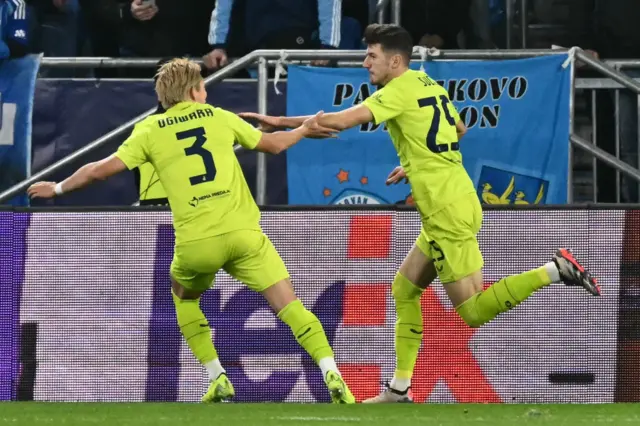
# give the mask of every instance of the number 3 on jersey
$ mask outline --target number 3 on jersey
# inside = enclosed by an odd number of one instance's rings
[[[418,103],[420,107],[434,107],[434,113],[430,127],[426,139],[428,149],[432,152],[437,154],[449,151],[459,151],[459,142],[451,142],[451,148],[449,148],[449,144],[437,144],[437,135],[439,131],[441,111],[444,111],[445,117],[448,123],[452,126],[456,125],[454,118],[451,115],[447,106],[450,101],[445,95],[439,96],[441,102],[441,106],[438,106],[437,97],[431,97],[419,99]]]
[[[204,127],[200,127],[185,131],[176,133],[177,140],[183,140],[191,138],[196,138],[195,142],[189,147],[184,149],[186,156],[197,155],[201,157],[205,170],[205,174],[190,177],[191,186],[203,183],[214,181],[216,174],[216,167],[211,152],[203,147],[207,140]]]

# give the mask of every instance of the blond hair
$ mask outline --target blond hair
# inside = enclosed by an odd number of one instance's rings
[[[156,75],[156,80],[155,89],[159,100],[163,107],[167,109],[179,103],[190,99],[190,93],[191,89],[198,89],[202,78],[200,65],[185,58],[177,58],[163,64]]]

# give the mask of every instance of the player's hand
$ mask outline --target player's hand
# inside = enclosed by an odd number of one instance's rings
[[[596,51],[588,49],[583,51],[586,55],[591,57],[597,60],[600,60],[600,57],[597,51]],[[578,68],[582,68],[586,66],[587,65],[583,62],[578,60],[577,62],[576,60],[576,67]]]
[[[140,21],[144,21],[151,20],[157,14],[159,10],[157,6],[151,3],[145,4],[140,0],[133,0],[130,7],[131,13],[134,18]]]
[[[322,110],[313,116],[307,119],[303,122],[302,126],[305,130],[305,137],[310,138],[318,139],[331,138],[336,138],[338,131],[335,129],[325,127],[320,125],[318,122],[324,113]]]
[[[272,132],[276,130],[284,128],[285,127],[281,125],[279,117],[270,116],[262,114],[249,112],[237,114],[241,117],[245,119],[250,119],[258,121],[259,124],[258,129],[264,132]]]
[[[204,65],[209,69],[218,69],[228,65],[228,59],[226,51],[223,49],[216,49],[211,52],[203,57]]]
[[[330,65],[330,60],[326,59],[315,59],[317,60],[312,60],[311,63],[312,66],[321,67],[325,67]]]
[[[43,182],[38,182],[32,185],[27,189],[27,193],[30,198],[52,198],[56,196],[55,191],[56,182],[51,182],[41,181]]]
[[[427,47],[428,48],[442,48],[444,45],[444,41],[442,37],[436,34],[430,35],[432,34],[425,34],[419,41],[418,45]]]
[[[390,173],[386,181],[386,185],[397,184],[404,180],[406,184],[407,182],[408,184],[408,179],[407,179],[405,170],[402,166],[398,166]]]

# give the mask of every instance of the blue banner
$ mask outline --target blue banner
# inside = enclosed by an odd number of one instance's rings
[[[0,129],[0,191],[5,190],[15,184],[28,178],[31,172],[31,137],[33,104],[36,80],[40,61],[40,55],[30,55],[20,59],[4,60],[0,63],[0,106],[1,110]],[[10,200],[8,204],[19,206],[25,206],[28,202],[26,195],[22,195]]]
[[[452,100],[469,130],[460,143],[464,165],[474,182],[481,201],[490,204],[561,204],[567,202],[569,128],[570,67],[563,67],[567,55],[554,55],[524,60],[426,62],[425,71],[447,89]],[[342,132],[336,140],[305,140],[287,151],[289,204],[380,204],[411,203],[409,185],[386,186],[385,181],[389,172],[400,163],[384,126],[368,124]],[[376,90],[368,82],[368,75],[365,69],[333,69],[293,66],[288,69],[287,114],[292,116],[312,114],[320,110],[327,112],[339,111],[361,102]]]

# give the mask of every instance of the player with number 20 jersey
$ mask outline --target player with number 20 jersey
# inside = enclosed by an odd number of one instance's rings
[[[600,294],[595,280],[567,249],[559,249],[548,263],[534,270],[501,279],[484,291],[482,273],[483,259],[476,236],[481,228],[482,210],[472,182],[462,163],[460,140],[467,131],[444,89],[423,72],[408,69],[412,51],[412,39],[408,32],[399,26],[372,24],[365,31],[367,54],[363,65],[369,73],[370,82],[380,88],[362,103],[342,111],[323,115],[318,122],[321,126],[342,130],[372,122],[379,124],[385,121],[401,163],[387,178],[387,184],[397,183],[407,178],[422,221],[422,228],[414,246],[408,253],[394,279],[392,289],[397,318],[395,332],[396,369],[393,378],[380,395],[362,402],[369,403],[412,402],[411,381],[422,339],[423,323],[420,299],[423,292],[435,278],[439,277],[457,313],[470,327],[479,327],[516,306],[536,291],[554,282],[583,287],[593,295]],[[242,116],[256,119],[269,126],[293,129],[310,117],[273,117],[245,112]]]
[[[375,123],[386,122],[393,143],[398,153],[401,165],[411,185],[413,198],[423,221],[422,233],[417,241],[418,248],[432,256],[442,282],[453,282],[483,268],[483,260],[475,238],[480,229],[482,218],[481,207],[472,182],[462,163],[457,123],[462,122],[445,89],[421,71],[408,70],[368,98],[363,103],[372,113]],[[439,261],[440,251],[451,253],[449,257]],[[461,248],[461,243],[472,246]],[[458,203],[458,207],[447,208]],[[460,226],[461,222],[471,226]]]

